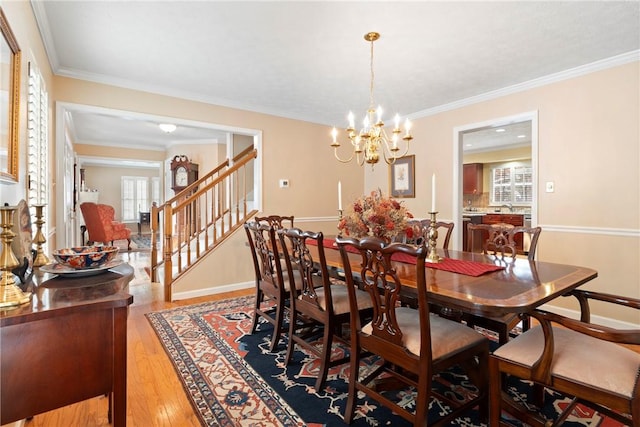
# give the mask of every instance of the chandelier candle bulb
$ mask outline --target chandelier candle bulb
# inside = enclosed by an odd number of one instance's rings
[[[396,114],[395,117],[395,126],[394,130],[399,130],[400,126],[400,118],[398,114]]]

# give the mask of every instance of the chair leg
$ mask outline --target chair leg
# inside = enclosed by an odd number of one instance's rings
[[[502,393],[502,384],[501,384],[503,377],[499,370],[499,361],[491,356],[489,359],[489,373],[490,377],[489,386],[489,426],[493,427],[496,426],[500,426]]]
[[[251,330],[251,334],[255,333],[257,327],[259,314],[258,313],[262,300],[263,296],[262,293],[259,288],[256,288],[256,294],[254,310]]]
[[[276,304],[276,311],[274,329],[270,346],[270,352],[274,352],[276,350],[278,343],[280,339],[283,326],[284,318],[284,312],[285,308],[284,306],[284,302],[279,300]]]
[[[315,388],[318,393],[324,388],[324,384],[326,380],[330,363],[332,351],[333,331],[334,326],[330,324],[325,324],[324,327],[323,341],[323,345],[322,352],[320,358],[320,368],[317,379],[315,384]]]
[[[295,334],[296,330],[297,320],[297,313],[294,307],[294,302],[292,302],[290,318],[289,328],[287,350],[285,358],[285,365],[289,365],[292,358],[293,352],[295,348],[295,343],[293,338]]]
[[[360,361],[359,344],[356,342],[352,342],[350,350],[351,351],[350,362],[350,373],[348,387],[348,400],[345,409],[344,420],[347,424],[351,423],[353,418],[357,396],[356,387],[356,383],[359,379],[359,359]],[[352,341],[356,341],[358,339],[356,338]]]

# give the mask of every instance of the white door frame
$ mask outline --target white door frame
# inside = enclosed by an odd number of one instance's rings
[[[483,122],[463,125],[453,129],[453,144],[454,148],[453,165],[453,185],[454,193],[452,210],[454,221],[459,224],[463,224],[462,217],[463,184],[462,180],[463,166],[463,134],[472,130],[490,127],[504,126],[510,124],[527,121],[531,121],[531,153],[532,175],[532,185],[533,199],[531,207],[531,222],[532,226],[537,226],[538,198],[538,112],[537,110],[504,117],[497,118]],[[462,250],[462,238],[463,232],[462,227],[454,227],[453,236],[453,249]]]

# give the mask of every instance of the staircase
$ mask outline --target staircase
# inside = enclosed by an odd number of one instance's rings
[[[162,205],[151,209],[151,279],[164,285],[165,301],[172,302],[172,286],[175,281],[192,268],[206,255],[214,250],[242,225],[246,220],[257,212],[253,198],[254,182],[254,165],[258,150],[250,147],[232,159],[227,160]]]

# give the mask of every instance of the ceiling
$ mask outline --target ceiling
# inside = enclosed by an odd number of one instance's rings
[[[637,58],[640,47],[640,1],[457,2],[453,1],[394,2],[272,1],[31,1],[54,73],[61,75],[344,128],[349,110],[362,117],[369,103],[370,47],[363,37],[369,30],[382,33],[374,45],[375,101],[385,107],[387,122],[394,113],[415,118],[498,93],[617,56]],[[168,118],[143,117],[126,112],[85,110],[81,108],[71,112],[73,129],[77,142],[165,149],[171,145],[194,141],[224,140],[215,124],[178,123],[178,131],[164,136],[156,124]]]

